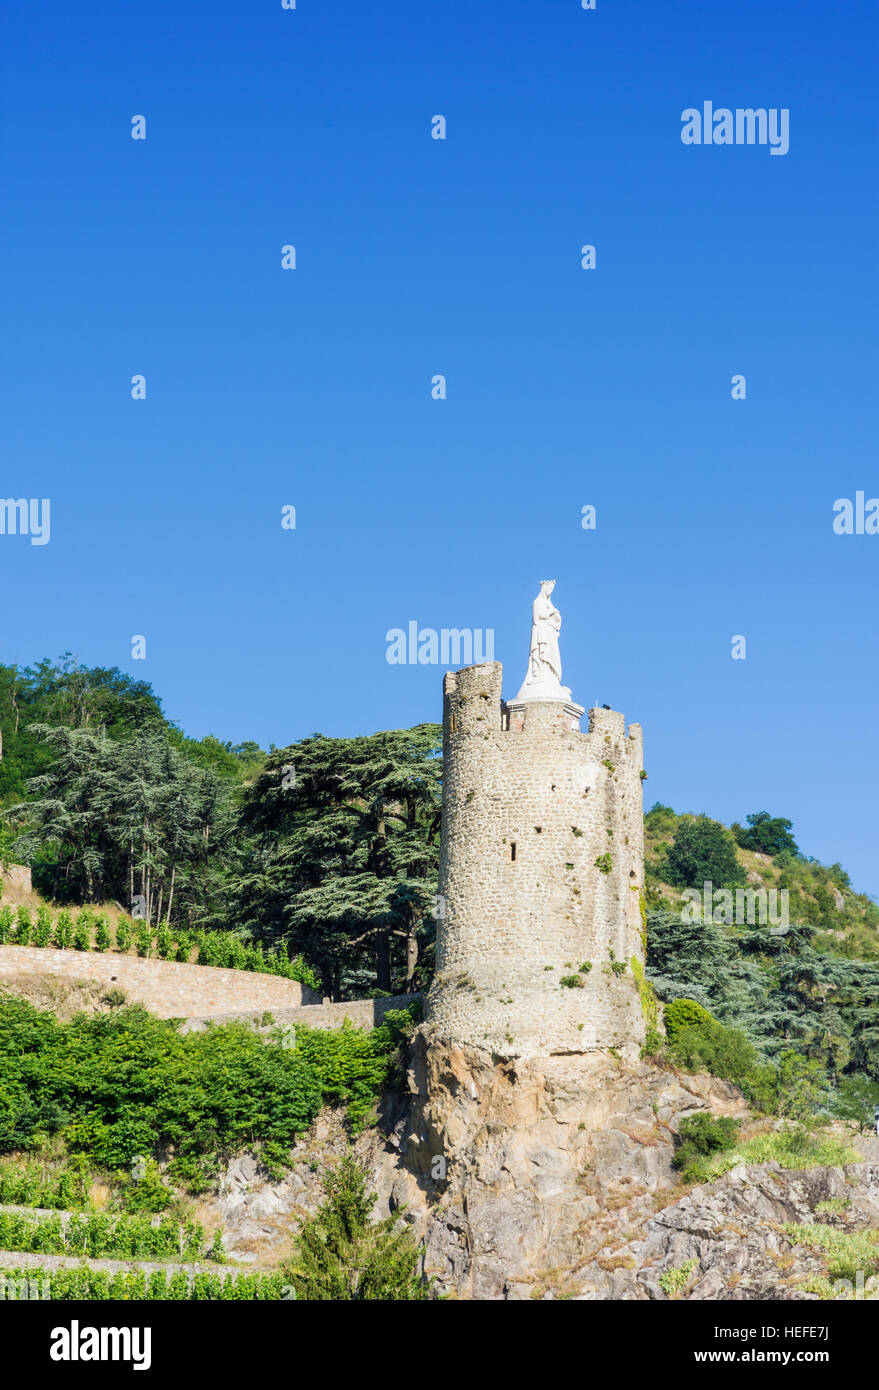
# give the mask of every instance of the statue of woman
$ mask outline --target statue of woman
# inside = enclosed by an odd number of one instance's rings
[[[561,615],[550,598],[555,585],[555,580],[545,580],[540,582],[540,592],[533,602],[530,656],[530,675],[532,680],[542,682],[554,678],[555,682],[561,684],[561,664],[558,639],[561,625]]]
[[[559,635],[562,617],[550,598],[555,586],[555,580],[542,580],[540,584],[540,591],[533,603],[529,666],[527,675],[517,698],[567,698],[571,693],[561,685],[561,664],[559,646]]]

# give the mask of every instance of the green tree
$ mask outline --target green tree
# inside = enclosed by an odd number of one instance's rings
[[[351,1156],[347,1156],[323,1176],[325,1199],[318,1211],[304,1222],[298,1235],[294,1257],[286,1272],[299,1299],[318,1301],[423,1301],[429,1297],[429,1290],[417,1273],[422,1254],[396,1213],[376,1223],[371,1218],[377,1195],[367,1193],[367,1174]]]
[[[709,880],[715,888],[736,886],[745,883],[746,875],[736,856],[735,843],[731,834],[723,825],[701,814],[696,817],[682,819],[678,824],[673,841],[667,852],[663,872],[666,881],[680,888],[701,888]]]
[[[797,844],[791,833],[792,821],[779,817],[771,817],[767,811],[747,815],[748,829],[744,829],[740,824],[734,823],[730,829],[740,847],[772,856],[785,852],[795,856],[800,853]]]
[[[862,1074],[856,1074],[842,1078],[832,1108],[837,1118],[856,1123],[861,1130],[873,1130],[875,1126],[875,1110],[879,1103],[879,1084]]]
[[[352,739],[332,739],[317,735],[270,755],[264,772],[245,793],[241,821],[250,838],[244,867],[235,887],[242,925],[252,937],[286,941],[291,953],[303,952],[321,974],[324,992],[332,997],[381,990],[392,993],[396,982],[407,991],[416,986],[420,955],[430,941],[439,847],[441,730],[435,724]]]
[[[826,1074],[818,1061],[804,1057],[793,1051],[784,1051],[778,1059],[778,1098],[777,1113],[795,1120],[803,1120],[816,1112],[827,1099],[828,1086]]]
[[[27,781],[32,799],[9,808],[6,814],[20,824],[16,849],[26,862],[53,856],[52,894],[82,901],[120,900],[129,905],[138,897],[145,921],[181,918],[188,924],[205,921],[226,897],[227,861],[234,856],[238,817],[231,784],[209,768],[197,767],[172,746],[163,732],[137,731],[117,742],[86,728],[38,725],[31,730],[53,750],[49,768]]]

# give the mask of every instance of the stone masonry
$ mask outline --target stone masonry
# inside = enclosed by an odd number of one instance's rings
[[[501,664],[485,662],[444,676],[443,832],[439,888],[444,909],[437,926],[437,974],[427,1001],[427,1023],[442,1037],[508,1057],[580,1053],[614,1047],[626,1058],[637,1058],[646,1034],[636,974],[644,964],[643,894],[642,741],[640,725],[626,727],[623,714],[602,708],[589,710],[589,733],[580,732],[578,707],[556,700],[503,704]]]
[[[109,952],[105,954],[10,945],[0,947],[0,984],[22,976],[53,975],[69,980],[96,980],[111,989],[122,989],[129,1001],[143,1004],[153,1015],[162,1018],[199,1016],[205,1018],[235,1012],[274,1010],[321,1004],[321,996],[297,982],[279,976],[214,967],[146,959]]]
[[[380,1025],[387,1012],[404,1009],[420,1001],[422,995],[415,993],[390,997],[269,1009],[270,1021],[265,1019],[265,1011],[237,1011],[233,1013],[188,1018],[180,1029],[181,1033],[201,1031],[211,1023],[245,1022],[262,1031],[276,1027],[304,1027],[322,1029],[335,1029],[343,1026],[347,1020],[354,1027],[368,1031]]]

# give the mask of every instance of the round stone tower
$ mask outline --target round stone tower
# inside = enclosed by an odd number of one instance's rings
[[[502,666],[487,662],[447,674],[444,681],[443,821],[435,979],[427,1000],[427,1019],[443,1036],[506,1056],[536,1056],[614,1048],[627,1058],[636,1057],[644,1041],[645,1025],[639,986],[644,964],[643,889],[642,742],[640,725],[626,727],[622,713],[600,708],[589,711],[589,733],[580,732],[582,708],[572,703],[568,690],[538,674],[514,702],[502,702]]]

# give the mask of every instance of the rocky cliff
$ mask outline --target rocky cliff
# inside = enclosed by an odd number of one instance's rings
[[[735,1087],[701,1074],[681,1074],[644,1062],[627,1065],[604,1053],[500,1062],[478,1049],[454,1047],[422,1028],[410,1048],[406,1091],[387,1095],[381,1126],[359,1137],[354,1147],[380,1197],[378,1214],[401,1209],[425,1249],[425,1265],[439,1294],[468,1299],[777,1299],[814,1298],[815,1281],[826,1274],[826,1253],[792,1237],[784,1227],[814,1224],[843,1233],[879,1227],[879,1155],[852,1167],[788,1171],[774,1163],[735,1169],[709,1185],[686,1189],[671,1164],[676,1129],[683,1117],[703,1110],[749,1120],[746,1105]],[[262,1183],[253,1160],[239,1160],[230,1170],[217,1203],[232,1257],[261,1260],[263,1251],[276,1261],[286,1231],[321,1200],[319,1171],[347,1146],[341,1117],[327,1114],[296,1150],[297,1164],[283,1184]]]

